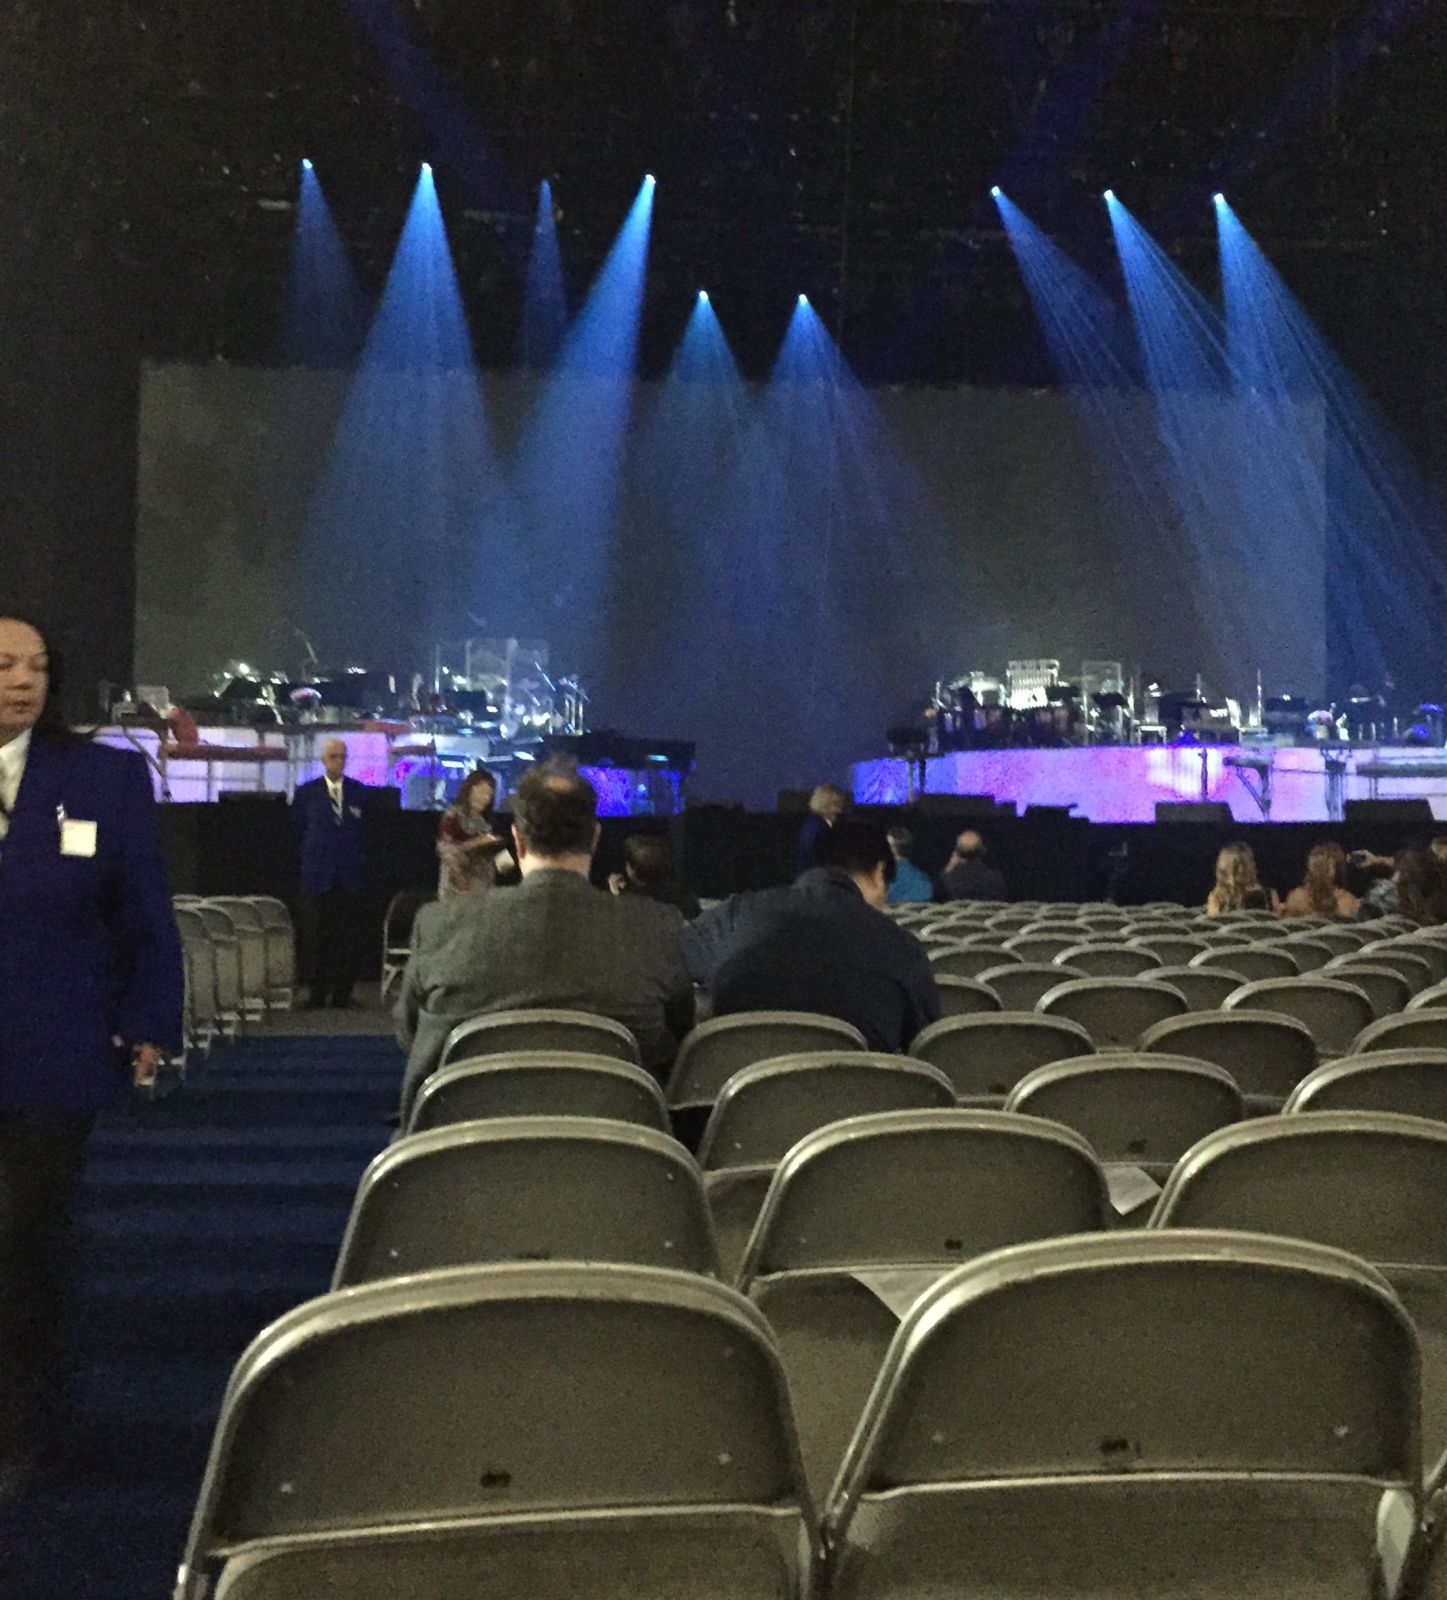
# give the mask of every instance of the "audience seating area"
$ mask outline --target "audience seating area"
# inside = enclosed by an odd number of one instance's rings
[[[1447,1460],[1447,930],[1238,914],[1206,919],[1183,908],[967,904],[892,911],[924,944],[954,1005],[900,1057],[875,1055],[846,1023],[796,1012],[726,1016],[696,1026],[662,1089],[640,1069],[627,1031],[583,1013],[513,1013],[463,1023],[401,1132],[362,1177],[329,1294],[301,1306],[257,1337],[233,1373],[183,1562],[177,1600],[601,1595],[606,1600],[939,1600],[949,1597],[1441,1597]]]

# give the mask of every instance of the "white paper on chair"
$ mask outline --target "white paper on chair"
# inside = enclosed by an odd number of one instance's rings
[[[1125,1215],[1154,1200],[1161,1193],[1161,1186],[1139,1167],[1126,1164],[1106,1166],[1105,1172],[1112,1205],[1118,1214]]]
[[[860,1270],[851,1273],[854,1278],[877,1297],[895,1316],[902,1319],[920,1295],[953,1268],[945,1267]]]

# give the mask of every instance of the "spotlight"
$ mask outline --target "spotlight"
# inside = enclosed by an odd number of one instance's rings
[[[1103,191],[1103,199],[1108,203],[1113,203],[1116,199],[1113,189],[1107,189]]]
[[[650,187],[656,185],[656,179],[654,175],[650,173],[645,174],[644,181]]]
[[[433,169],[431,163],[424,161],[421,165],[421,174],[428,177],[432,175]]]
[[[990,188],[990,194],[993,198],[998,199],[1002,197],[1002,191],[999,185],[995,185]]]
[[[807,306],[809,303],[807,295],[801,292],[798,297],[798,304],[802,306]]]
[[[709,303],[710,297],[707,291],[701,288],[698,292],[698,301],[701,303]]]
[[[313,171],[313,163],[308,157],[304,157],[300,160],[303,171]]]
[[[1219,207],[1225,205],[1225,197],[1223,193],[1218,192],[1213,195],[1213,203]]]

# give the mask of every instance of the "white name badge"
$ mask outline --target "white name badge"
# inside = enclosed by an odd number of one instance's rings
[[[93,821],[66,819],[61,820],[60,849],[62,855],[72,857],[94,857],[97,849],[97,823]]]

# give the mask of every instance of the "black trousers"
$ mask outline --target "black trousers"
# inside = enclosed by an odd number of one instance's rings
[[[0,1113],[0,1460],[14,1453],[39,1453],[49,1446],[63,1418],[63,1353],[73,1265],[69,1222],[93,1117],[63,1118],[10,1117]]]
[[[307,974],[312,1000],[318,1003],[346,1001],[350,999],[360,965],[359,951],[366,902],[361,894],[338,887],[322,893],[302,895],[302,929]]]

